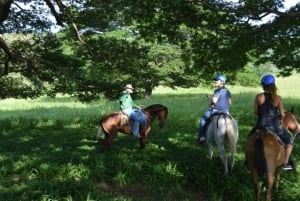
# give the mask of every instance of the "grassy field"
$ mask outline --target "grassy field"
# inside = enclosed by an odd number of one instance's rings
[[[144,151],[139,149],[138,139],[121,134],[116,138],[110,151],[104,153],[100,152],[100,146],[95,137],[98,122],[104,114],[118,110],[118,101],[99,100],[89,104],[83,104],[69,97],[58,97],[54,99],[44,97],[36,100],[24,100],[8,99],[0,101],[0,201],[93,201],[157,201],[251,201],[255,200],[249,172],[244,166],[244,145],[246,137],[255,122],[252,107],[255,94],[261,91],[261,88],[248,88],[229,85],[233,98],[233,104],[231,108],[231,114],[238,120],[240,137],[238,144],[237,159],[233,172],[226,176],[216,150],[213,160],[209,160],[207,145],[196,145],[199,116],[206,110],[207,104],[206,94],[212,94],[212,89],[202,88],[173,90],[166,88],[156,88],[151,100],[136,100],[137,103],[145,106],[156,103],[165,104],[169,109],[169,115],[166,127],[159,129],[155,120]],[[295,108],[296,113],[300,114],[300,95],[297,88],[300,84],[300,74],[288,78],[278,79],[279,92],[283,97],[285,109]],[[273,201],[298,201],[300,197],[299,189],[300,181],[298,172],[282,172],[282,179],[279,192],[273,191]],[[299,161],[299,141],[296,141],[293,156],[294,160]]]

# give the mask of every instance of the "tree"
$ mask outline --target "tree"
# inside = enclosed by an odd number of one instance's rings
[[[4,54],[0,55],[3,62],[2,76],[6,76],[13,72],[28,79],[33,83],[31,87],[32,91],[31,97],[42,95],[44,90],[42,83],[46,83],[46,93],[53,95],[58,92],[75,95],[85,100],[90,100],[96,97],[101,93],[110,98],[115,98],[122,85],[128,82],[134,82],[137,88],[142,88],[146,90],[146,95],[150,95],[153,88],[158,85],[174,86],[193,86],[211,79],[213,75],[219,72],[225,73],[231,80],[235,79],[236,72],[243,68],[250,58],[255,57],[257,65],[270,62],[280,69],[281,74],[287,76],[295,69],[299,71],[299,3],[285,11],[280,11],[283,5],[281,0],[259,1],[253,1],[241,0],[237,3],[216,0],[212,1],[186,0],[157,0],[149,1],[133,0],[104,1],[94,0],[87,1],[75,0],[47,0],[39,1],[17,0],[0,0],[0,33],[22,33],[30,36],[30,40],[8,44],[3,35],[0,39],[0,46]],[[62,27],[61,32],[54,34],[50,32],[54,22],[48,16],[53,16],[57,25]],[[263,24],[252,23],[270,14],[276,15],[273,19]],[[9,97],[9,85],[3,87],[7,92],[2,97]],[[21,96],[30,96],[26,93]]]
[[[299,70],[299,43],[300,3],[283,12],[279,10],[283,7],[283,1],[252,1],[242,0],[238,3],[234,3],[223,1],[171,0],[144,1],[138,0],[133,2],[130,7],[125,10],[128,18],[139,22],[138,29],[144,38],[149,38],[154,40],[161,39],[163,35],[170,42],[179,44],[185,40],[190,41],[193,54],[192,59],[194,63],[193,69],[203,75],[211,74],[217,71],[234,72],[246,64],[248,60],[247,53],[260,59],[256,62],[264,62],[271,61],[280,69],[282,74],[286,75],[290,74],[293,69]],[[271,15],[275,15],[273,19],[263,24],[255,24],[254,22]],[[184,33],[181,28],[183,24],[185,26]]]

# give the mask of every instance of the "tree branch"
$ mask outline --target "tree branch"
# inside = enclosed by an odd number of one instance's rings
[[[50,0],[44,0],[49,8],[50,8],[51,13],[52,13],[56,20],[58,26],[59,25],[63,27],[64,26],[63,21],[61,18],[61,17],[56,11],[54,6],[51,2]]]
[[[73,17],[69,12],[67,8],[62,2],[61,0],[56,0],[56,2],[60,9],[66,17],[69,23],[70,24],[73,31],[74,32],[77,39],[77,40],[85,46],[89,54],[89,55],[93,57],[93,53],[91,48],[90,47],[81,37],[78,31],[78,29],[76,23],[74,21]]]
[[[261,5],[254,10],[247,9],[243,9],[243,7],[236,6],[232,6],[233,3],[215,3],[217,2],[212,3],[208,1],[196,0],[185,0],[188,2],[200,4],[206,7],[211,10],[215,11],[219,11],[244,15],[249,15],[258,16],[264,14],[260,18],[264,17],[270,14],[275,14],[281,17],[292,17],[290,18],[299,17],[300,15],[300,11],[294,11],[290,10],[286,12],[282,12],[276,9],[270,9],[266,8],[262,5]]]

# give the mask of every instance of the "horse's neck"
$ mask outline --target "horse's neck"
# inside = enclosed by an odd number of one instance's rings
[[[295,116],[291,113],[286,113],[287,117],[284,118],[287,118],[284,123],[286,124],[284,125],[283,125],[286,129],[293,133],[295,133],[299,132],[300,127],[298,121]]]
[[[160,113],[165,111],[165,108],[164,107],[159,105],[154,105],[156,106],[151,106],[145,109],[144,112],[149,120],[152,121],[153,121],[157,116],[159,120],[163,119],[163,114],[162,116]],[[162,117],[160,117],[161,115]]]
[[[153,121],[153,120],[156,116],[156,114],[152,112],[151,113],[147,113],[146,117],[147,115],[147,119],[151,120],[149,121]]]

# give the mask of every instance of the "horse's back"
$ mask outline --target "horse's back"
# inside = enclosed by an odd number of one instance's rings
[[[264,150],[266,159],[271,160],[271,161],[274,165],[274,167],[278,167],[282,165],[284,162],[285,154],[285,150],[284,146],[278,137],[274,134],[268,133],[264,140]]]
[[[227,114],[223,113],[219,114],[217,114],[212,116],[211,122],[209,122],[207,130],[207,138],[212,140],[214,137],[216,141],[217,138],[223,138],[221,139],[225,140],[225,138],[229,138],[229,140],[232,140],[236,142],[238,137],[238,125],[236,120],[231,116]]]
[[[254,170],[257,169],[257,163],[258,159],[257,158],[258,154],[256,154],[259,150],[255,149],[258,148],[254,145],[257,143],[258,138],[256,134],[252,134],[247,138],[245,146],[245,156],[247,163],[247,165],[250,170]]]
[[[260,165],[261,167],[262,160],[262,156],[265,164],[265,162],[269,165],[268,169],[272,168],[276,168],[282,165],[284,160],[284,146],[280,143],[278,138],[273,133],[262,131],[258,131],[258,132],[250,134],[247,139],[246,141],[245,148],[245,155],[248,167],[251,170],[257,170]]]
[[[106,133],[109,133],[120,128],[117,128],[120,126],[121,122],[122,113],[120,112],[114,112],[109,114],[108,114],[103,117],[100,122],[100,125]]]

